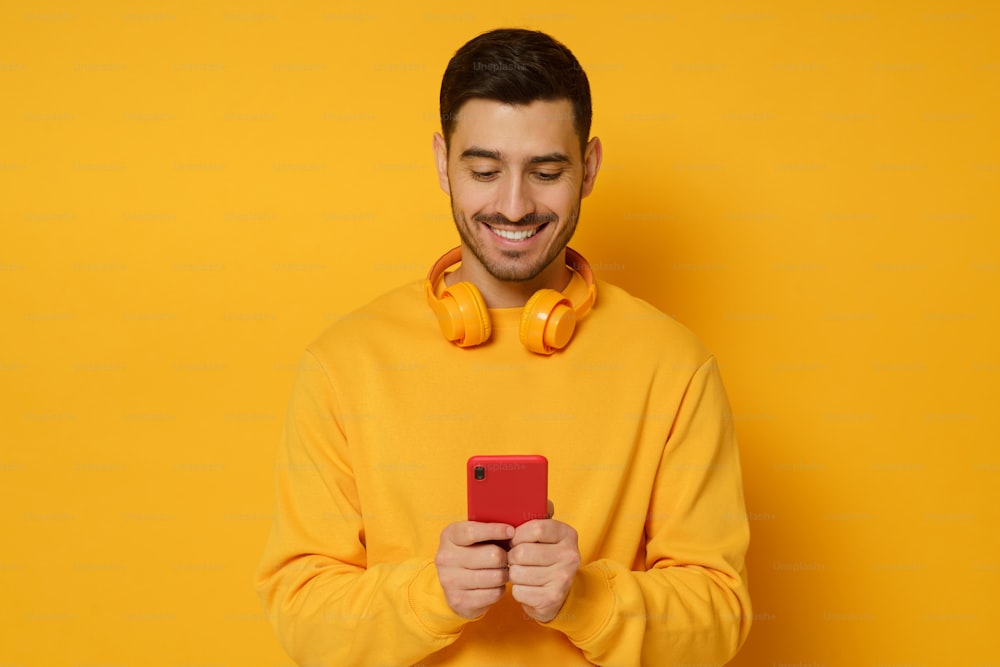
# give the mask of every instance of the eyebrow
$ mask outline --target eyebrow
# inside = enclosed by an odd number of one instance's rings
[[[502,156],[499,151],[492,150],[476,147],[471,147],[462,152],[460,159],[481,158],[490,159],[500,161]],[[560,152],[554,152],[546,154],[532,157],[527,162],[531,164],[549,163],[556,162],[569,164],[571,161],[568,155]]]

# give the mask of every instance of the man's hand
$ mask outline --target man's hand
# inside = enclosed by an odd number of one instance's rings
[[[492,540],[501,541],[511,539],[515,534],[514,527],[504,524],[472,522],[466,521],[449,524],[442,532],[435,561],[439,580],[444,591],[447,603],[455,613],[465,618],[476,618],[484,613],[503,596],[508,579],[507,554],[503,548],[494,544],[480,544]]]
[[[515,531],[507,557],[512,594],[528,615],[540,622],[550,621],[556,616],[566,599],[581,561],[576,531],[570,525],[549,518],[545,520],[533,520],[520,525]],[[549,515],[552,516],[553,509],[550,502]]]

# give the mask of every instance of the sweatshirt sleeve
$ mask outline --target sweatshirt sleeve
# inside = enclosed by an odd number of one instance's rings
[[[738,452],[729,405],[714,357],[708,359],[697,369],[689,383],[670,430],[659,467],[647,517],[645,571],[633,571],[618,562],[600,560],[582,565],[560,613],[546,625],[564,633],[593,663],[607,666],[683,664],[722,665],[733,657],[748,636],[752,617],[745,567],[749,536]]]
[[[307,351],[296,379],[276,466],[276,509],[271,532],[254,584],[284,649],[298,665],[413,664],[456,641],[466,621],[447,606],[432,559],[415,558],[401,563],[367,566],[363,517],[352,472],[349,448],[333,391],[324,367]]]

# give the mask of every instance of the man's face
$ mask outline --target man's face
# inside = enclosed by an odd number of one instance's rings
[[[487,99],[472,99],[461,106],[447,151],[442,136],[435,135],[435,150],[441,187],[451,197],[453,216],[463,244],[463,264],[474,260],[499,281],[527,281],[536,278],[561,254],[575,231],[582,198],[590,193],[600,164],[600,141],[594,138],[581,156],[580,140],[575,131],[572,104],[567,100],[533,102],[527,105],[513,106]]]

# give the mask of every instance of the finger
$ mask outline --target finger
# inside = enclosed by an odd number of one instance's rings
[[[494,544],[477,544],[466,547],[455,547],[454,551],[446,562],[448,565],[468,570],[483,570],[506,569],[508,565],[507,551]]]
[[[438,576],[443,588],[451,591],[466,590],[472,590],[501,587],[505,585],[509,579],[509,571],[507,567],[497,568],[472,569],[459,566],[438,567]]]
[[[447,538],[454,544],[461,546],[469,546],[483,542],[508,540],[514,536],[514,528],[508,524],[465,521],[451,524],[446,528]]]
[[[479,544],[467,546],[460,546],[444,541],[435,556],[435,564],[439,570],[495,570],[507,568],[507,551],[495,544]]]
[[[511,542],[512,547],[522,543],[537,542],[553,544],[559,542],[564,536],[566,524],[550,519],[544,520],[534,520],[526,522],[517,527]]]
[[[550,498],[547,502],[547,518],[550,519],[554,516],[554,503]]]
[[[549,567],[539,566],[511,565],[509,569],[509,574],[508,579],[512,585],[525,586],[543,586],[549,583],[552,578],[552,574]]]
[[[527,542],[514,546],[506,555],[508,565],[512,567],[516,565],[536,567],[543,567],[555,564],[558,557],[558,551],[548,544],[532,542]]]
[[[556,614],[552,612],[557,612],[565,598],[552,588],[541,586],[512,585],[511,589],[512,597],[518,602],[527,607],[531,607],[536,611],[536,615],[540,613],[550,618]]]
[[[457,576],[455,582],[457,587],[467,590],[473,590],[499,588],[503,588],[509,579],[509,568],[494,569],[465,570],[460,576]]]
[[[506,550],[494,544],[481,544],[463,548],[468,553],[469,558],[464,560],[463,565],[466,569],[473,570],[506,570],[508,566],[508,559]]]

